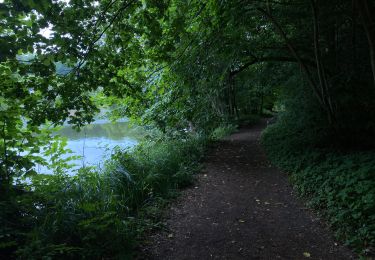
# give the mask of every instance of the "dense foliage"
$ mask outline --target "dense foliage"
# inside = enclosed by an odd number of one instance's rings
[[[175,173],[188,182],[190,177],[181,168],[187,156],[183,145],[193,141],[186,137],[186,131],[216,138],[236,124],[251,123],[258,115],[271,115],[278,110],[280,122],[266,133],[264,141],[269,154],[278,164],[291,172],[297,187],[325,212],[340,235],[359,250],[374,248],[373,213],[373,152],[375,145],[375,24],[373,16],[375,5],[371,0],[298,1],[282,0],[207,0],[105,0],[101,1],[83,0],[2,0],[0,4],[0,202],[5,206],[1,218],[6,220],[18,215],[21,224],[8,223],[3,233],[1,247],[9,250],[31,239],[46,246],[35,254],[55,254],[89,256],[95,243],[102,243],[101,231],[93,227],[100,218],[108,224],[119,243],[126,242],[129,234],[122,236],[132,219],[122,222],[124,216],[130,217],[142,207],[153,189],[162,194],[179,182],[172,181]],[[68,122],[78,128],[91,121],[102,105],[113,106],[113,118],[126,116],[137,122],[162,132],[167,143],[180,139],[178,146],[157,144],[151,150],[156,154],[148,154],[147,149],[136,152],[131,156],[118,154],[114,159],[135,175],[133,185],[123,175],[114,190],[110,178],[118,178],[117,169],[108,165],[108,174],[82,173],[73,180],[60,174],[55,177],[35,176],[35,163],[50,164],[40,156],[43,147],[52,147],[46,153],[62,154],[64,148],[51,138],[52,127]],[[95,256],[120,253],[109,245],[102,251],[92,251]],[[103,188],[83,198],[82,190],[92,190],[93,182]],[[25,255],[41,244],[30,244],[17,252]],[[36,187],[25,188],[24,181],[29,177],[34,178]],[[61,231],[69,218],[71,230],[63,237]],[[55,168],[62,173],[66,162],[54,162]],[[98,202],[93,211],[91,202],[97,198]],[[85,240],[77,239],[77,229]],[[165,162],[160,153],[168,153]],[[128,196],[136,198],[133,202],[126,200]],[[53,206],[45,202],[56,200]],[[25,235],[23,230],[35,230]]]

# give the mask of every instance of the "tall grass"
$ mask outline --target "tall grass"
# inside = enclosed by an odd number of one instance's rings
[[[98,171],[92,168],[82,168],[76,176],[69,176],[65,174],[35,176],[28,192],[17,197],[18,225],[8,232],[9,236],[0,238],[0,252],[11,248],[16,250],[13,255],[21,258],[34,259],[75,259],[86,258],[99,259],[107,258],[130,259],[134,253],[134,248],[139,242],[146,231],[154,228],[159,225],[160,211],[170,198],[174,197],[178,189],[193,183],[193,173],[199,169],[199,161],[202,156],[207,139],[199,135],[187,135],[177,140],[162,139],[157,141],[144,142],[131,151],[125,151],[117,150],[112,159],[108,161],[102,171]]]

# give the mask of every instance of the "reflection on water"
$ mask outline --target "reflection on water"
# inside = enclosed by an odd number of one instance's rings
[[[106,159],[108,159],[114,147],[127,148],[135,146],[142,136],[142,130],[138,127],[131,127],[128,122],[122,121],[114,123],[101,119],[102,120],[97,120],[91,124],[84,127],[78,132],[67,125],[57,132],[57,134],[67,138],[68,140],[66,148],[72,150],[73,154],[69,154],[81,156],[81,158],[71,162],[77,166],[74,169],[84,166],[99,166]],[[43,167],[39,167],[37,172],[46,173],[52,173]]]
[[[78,132],[69,126],[65,126],[60,130],[59,130],[57,134],[67,137],[70,140],[81,140],[86,137],[87,139],[102,138],[110,140],[115,140],[119,141],[127,137],[135,140],[141,137],[140,131],[136,128],[130,127],[128,122],[118,122],[112,123],[105,120],[98,120],[93,123],[88,125],[87,125]]]

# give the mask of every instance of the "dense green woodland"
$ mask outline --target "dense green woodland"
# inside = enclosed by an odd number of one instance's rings
[[[339,239],[363,256],[374,254],[375,234],[375,1],[371,0],[205,0],[69,0],[2,0],[0,7],[0,258],[131,258],[145,233],[159,226],[160,211],[177,190],[191,183],[205,148],[211,141],[223,136],[236,126],[250,124],[260,117],[277,115],[277,121],[265,130],[262,141],[270,159],[287,172],[296,188],[329,223]],[[82,168],[77,176],[70,177],[65,173],[69,163],[58,158],[65,152],[60,140],[53,136],[53,128],[67,122],[79,128],[90,122],[102,106],[112,107],[112,118],[130,117],[136,123],[153,129],[148,139],[132,151],[118,151],[102,170]],[[55,171],[55,175],[37,175],[33,166],[37,163],[48,165]],[[39,155],[43,152],[55,155],[51,163]],[[57,74],[56,67],[63,65],[68,70]],[[50,34],[42,33],[48,27]]]

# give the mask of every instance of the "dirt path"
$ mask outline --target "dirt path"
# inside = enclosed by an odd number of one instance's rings
[[[167,223],[167,231],[155,235],[147,251],[148,258],[153,259],[305,259],[353,259],[352,253],[344,247],[336,244],[331,234],[314,214],[305,208],[304,204],[299,200],[288,183],[287,176],[274,167],[270,166],[259,144],[260,134],[264,127],[264,122],[254,127],[242,130],[219,143],[209,154],[205,159],[204,168],[195,187],[186,190],[177,203],[172,208]]]

